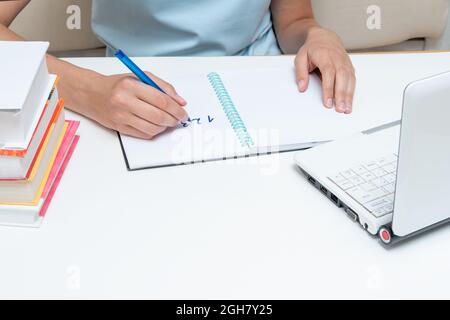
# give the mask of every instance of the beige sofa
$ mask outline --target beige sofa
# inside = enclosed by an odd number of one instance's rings
[[[368,49],[377,50],[450,50],[450,29],[447,23],[449,6],[449,0],[312,0],[316,19],[324,26],[337,32],[343,39],[347,49],[352,50],[364,50]]]
[[[352,51],[421,50],[450,50],[450,28],[447,22],[448,18],[449,0],[312,0],[314,13],[318,21],[324,26],[335,31],[342,37],[347,48]],[[38,40],[47,40],[51,42],[50,50],[60,56],[93,56],[104,55],[104,46],[95,36],[90,28],[91,6],[91,0],[32,0],[12,24],[12,29],[29,39]],[[66,25],[68,18],[73,11],[67,12],[71,5],[77,5],[81,10],[81,29],[69,29]]]
[[[19,14],[10,27],[13,30],[27,39],[34,40],[46,40],[50,42],[50,51],[55,54],[62,56],[100,56],[105,54],[104,44],[100,42],[92,31],[91,26],[91,0],[31,0],[27,7]],[[67,21],[74,13],[71,6],[76,6],[80,8],[79,15],[81,19],[80,29],[75,28],[69,29],[67,26]]]

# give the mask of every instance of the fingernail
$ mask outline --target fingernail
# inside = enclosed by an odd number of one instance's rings
[[[177,99],[178,97],[179,101],[182,105],[186,105],[187,103],[187,101],[182,97],[178,95],[177,94]]]
[[[298,83],[298,84],[299,89],[302,93],[304,90],[305,81],[304,80],[300,80]]]
[[[332,100],[331,98],[327,100],[326,103],[326,107],[331,109],[333,106],[333,98]]]
[[[341,102],[338,103],[337,106],[338,111],[344,112],[346,108],[345,103],[341,101]]]
[[[346,110],[349,114],[352,110],[352,104],[349,100],[346,105]]]

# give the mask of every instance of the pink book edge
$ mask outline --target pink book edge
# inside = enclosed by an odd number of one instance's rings
[[[77,134],[74,138],[69,150],[68,151],[59,171],[45,200],[42,208],[39,214],[41,218],[45,217],[47,211],[49,207],[53,197],[64,174],[66,168],[72,156],[78,142],[80,138]]]
[[[69,148],[72,143],[80,122],[69,121],[65,121],[68,123],[68,128],[62,142],[56,157],[52,168],[42,194],[42,198],[46,198],[51,187],[60,169]]]

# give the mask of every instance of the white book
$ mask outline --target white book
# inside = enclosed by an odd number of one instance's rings
[[[19,149],[13,146],[9,146],[7,145],[0,149],[0,180],[21,180],[26,179],[33,161],[37,155],[37,151],[42,144],[46,133],[48,133],[49,126],[59,102],[58,91],[54,88],[48,101],[48,104],[38,123],[30,142],[26,148],[21,148]],[[24,152],[24,155],[17,156],[15,155],[1,155],[2,151],[17,151]]]
[[[44,42],[0,41],[0,61],[2,61],[0,76],[0,144],[10,144],[23,145],[29,136],[37,117],[44,106],[39,105],[45,94],[51,80],[48,71],[46,60],[46,54],[49,44]]]
[[[339,114],[334,110],[327,109],[323,106],[321,83],[317,76],[312,74],[309,89],[304,93],[300,93],[297,86],[293,67],[287,68],[270,68],[254,70],[224,70],[171,79],[179,94],[189,102],[186,108],[191,120],[149,141],[120,135],[121,143],[128,169],[133,170],[247,156],[285,151],[292,151],[306,148],[341,137],[373,128],[399,120],[399,108],[394,108],[390,105],[382,105],[375,109],[357,105],[351,115]]]
[[[43,217],[40,217],[40,213],[45,203],[45,199],[41,199],[37,206],[20,206],[0,205],[0,225],[7,226],[33,227],[39,227],[42,222]]]

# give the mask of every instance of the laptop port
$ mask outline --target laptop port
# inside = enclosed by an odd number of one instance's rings
[[[359,218],[358,216],[352,209],[348,208],[346,210],[347,215],[354,221],[357,222]]]
[[[332,192],[330,198],[336,205],[339,205],[339,200]]]
[[[326,195],[328,194],[328,190],[323,186],[321,184],[320,189],[322,192],[323,193]]]
[[[308,178],[309,182],[313,184],[314,185],[316,185],[316,181],[313,177],[309,176]]]

